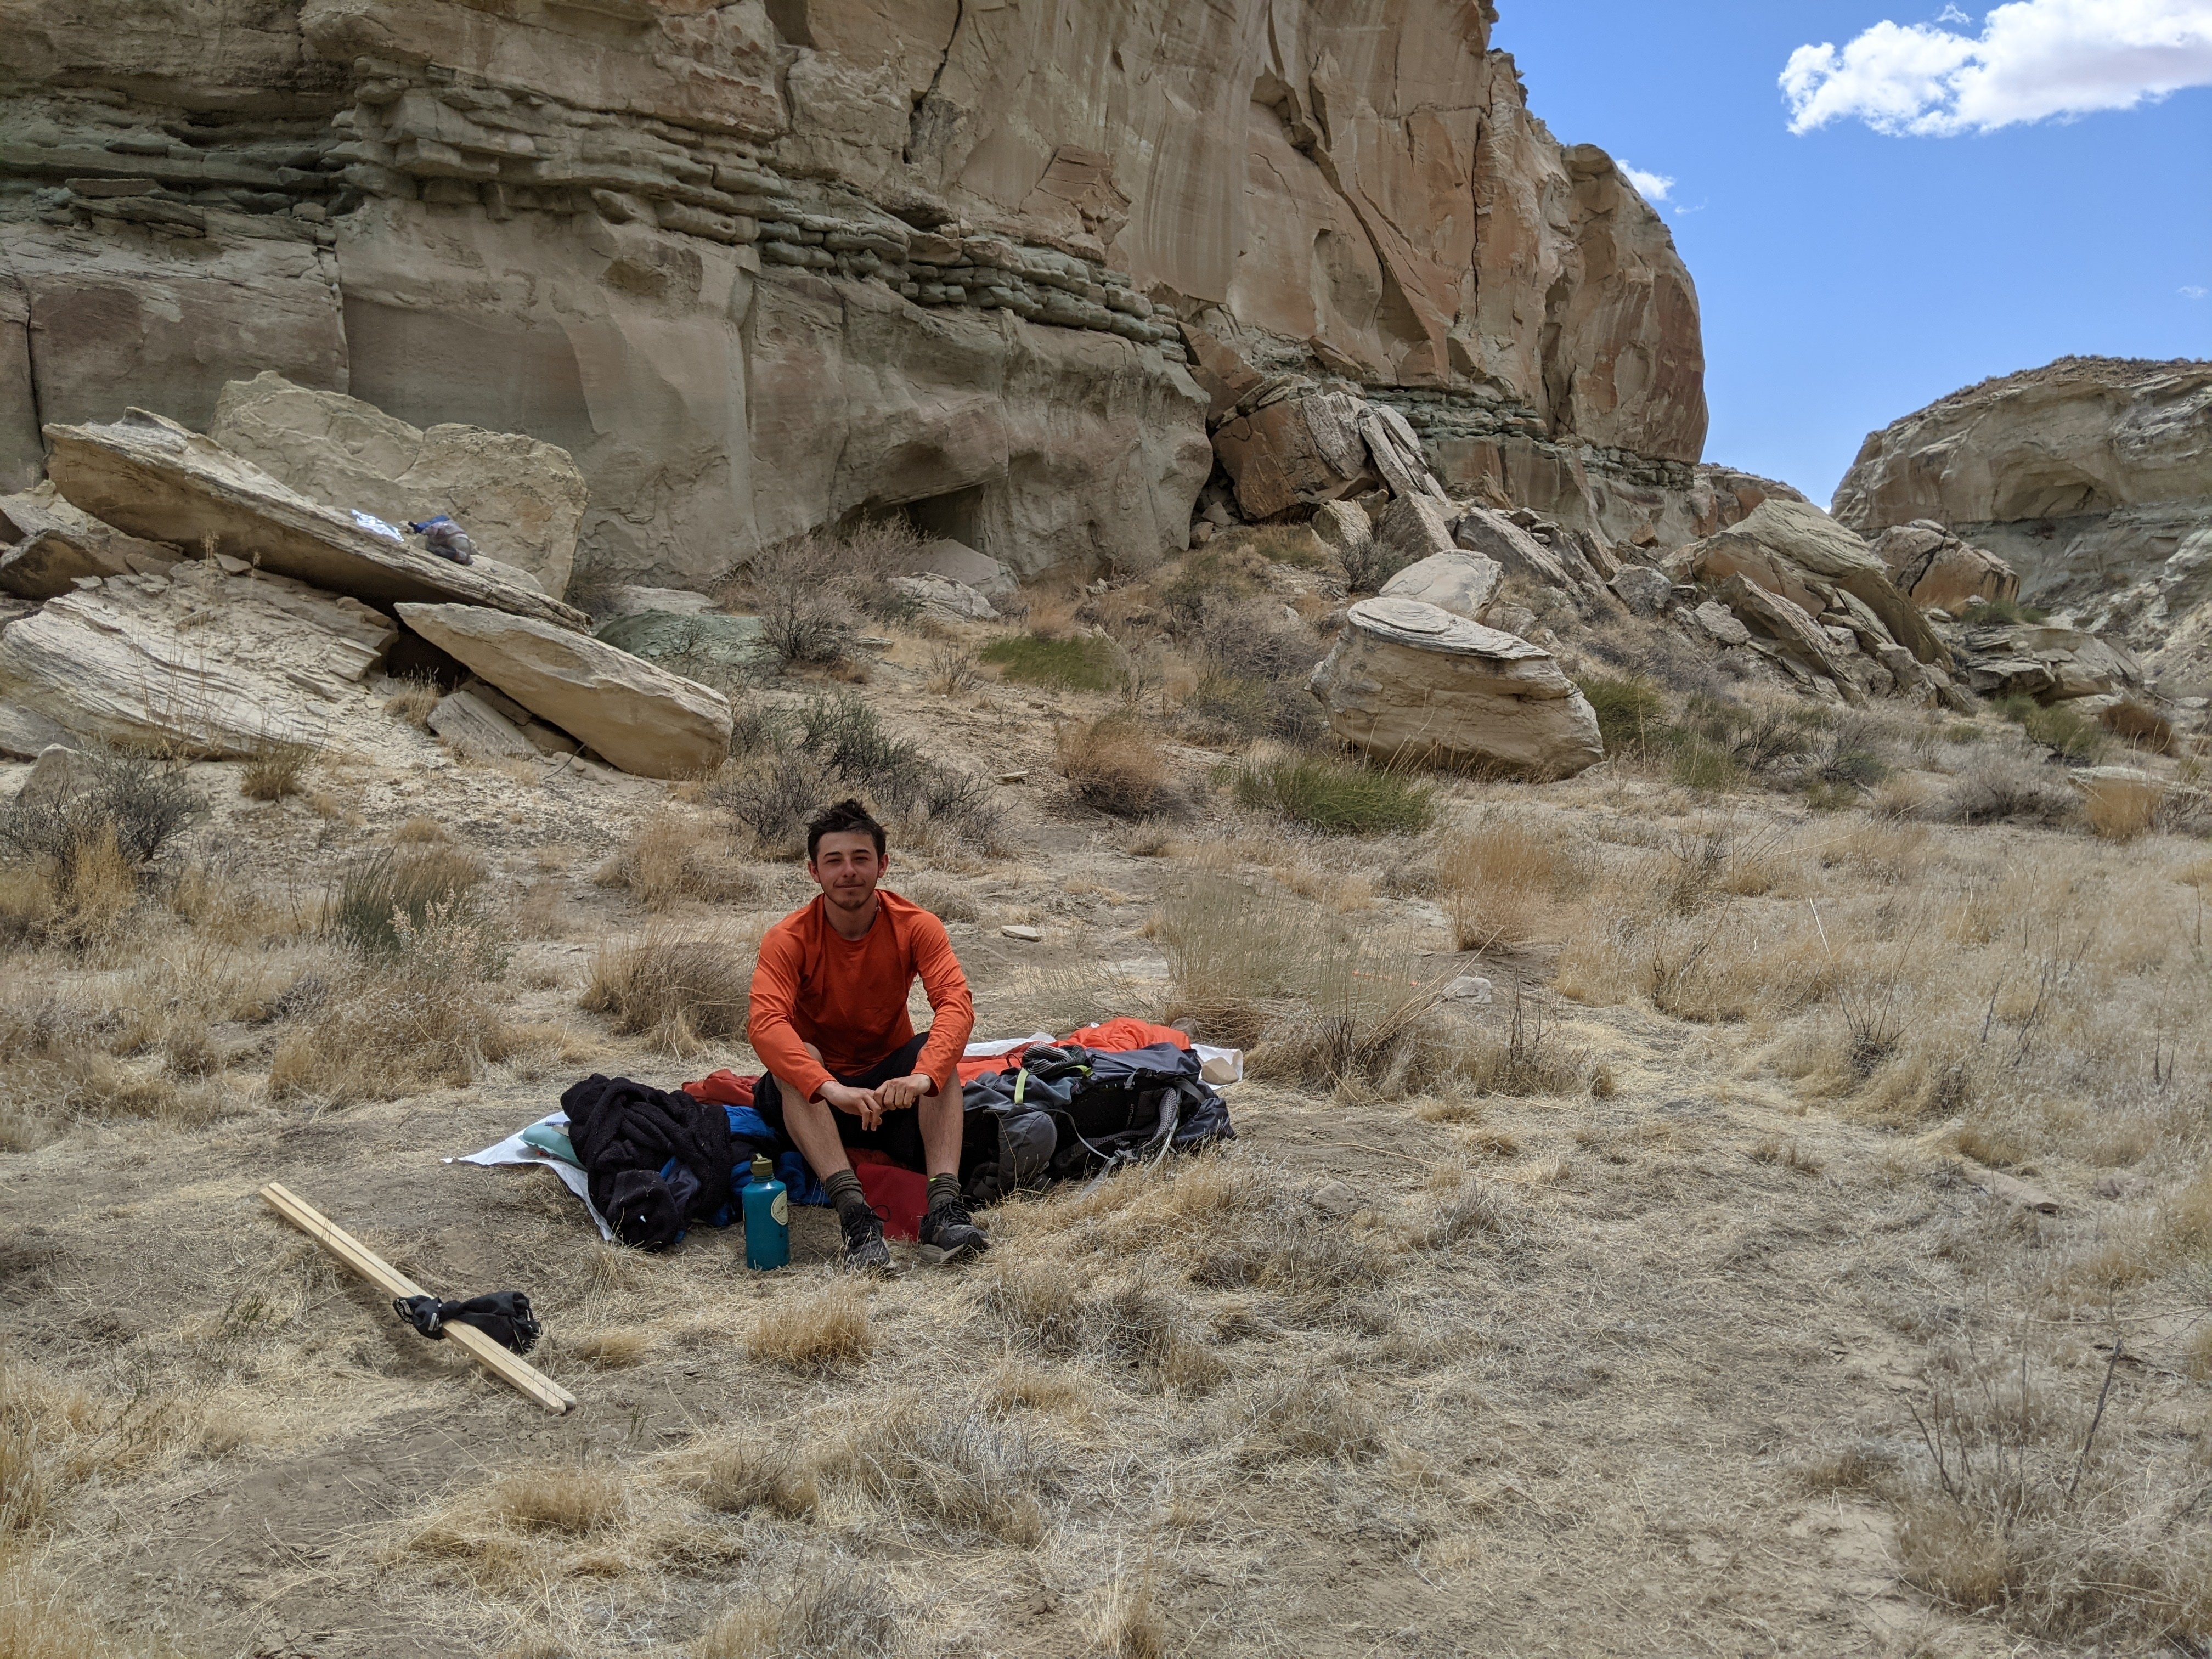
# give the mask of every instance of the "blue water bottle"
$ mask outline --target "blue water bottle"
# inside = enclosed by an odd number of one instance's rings
[[[751,1180],[740,1189],[748,1267],[757,1270],[772,1270],[787,1266],[789,1260],[788,1204],[785,1183],[774,1178],[773,1166],[765,1156],[756,1156],[751,1164]]]

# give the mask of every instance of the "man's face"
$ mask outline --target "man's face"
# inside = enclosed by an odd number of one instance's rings
[[[854,910],[866,905],[887,866],[887,859],[878,854],[872,837],[866,832],[833,832],[822,836],[807,869],[830,903]]]

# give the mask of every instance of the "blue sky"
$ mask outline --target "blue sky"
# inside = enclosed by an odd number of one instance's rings
[[[1535,112],[1564,143],[1594,142],[1642,172],[1674,180],[1661,204],[1701,295],[1713,420],[1705,457],[1788,481],[1824,505],[1868,432],[1970,382],[2072,354],[2212,358],[2212,0],[2027,0],[1990,23],[1947,7],[1883,5],[1875,0],[1501,0],[1493,44],[1517,58]],[[2101,64],[2078,37],[2130,16],[2182,46],[2165,54],[2115,52]],[[2177,89],[2162,100],[2056,118],[2021,119],[2053,103],[2123,101],[2153,61]],[[1826,43],[1836,54],[1799,58],[1802,133],[1778,80],[1800,48]],[[1981,62],[1957,70],[1975,40],[1991,42]],[[1875,131],[1869,119],[1921,131],[1907,137]],[[2076,72],[2087,90],[2051,89]]]

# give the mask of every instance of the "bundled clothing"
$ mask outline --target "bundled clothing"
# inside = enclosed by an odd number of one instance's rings
[[[724,1107],[699,1101],[681,1091],[660,1091],[630,1080],[595,1074],[567,1090],[561,1098],[576,1158],[586,1174],[592,1202],[623,1242],[647,1249],[665,1249],[680,1239],[689,1225],[725,1215],[732,1206],[732,1173],[738,1152]]]
[[[474,1328],[518,1354],[527,1354],[538,1340],[543,1328],[532,1312],[528,1297],[517,1290],[456,1300],[443,1300],[429,1295],[393,1299],[393,1307],[401,1318],[428,1339],[443,1340],[447,1325],[462,1324]]]

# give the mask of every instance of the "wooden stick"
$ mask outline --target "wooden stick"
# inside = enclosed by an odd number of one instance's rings
[[[301,1229],[360,1276],[393,1298],[405,1298],[427,1294],[422,1289],[285,1188],[272,1182],[261,1188],[258,1195],[283,1218]],[[479,1330],[464,1324],[450,1323],[443,1327],[446,1335],[496,1376],[557,1415],[567,1413],[577,1404],[574,1397],[526,1361]]]

